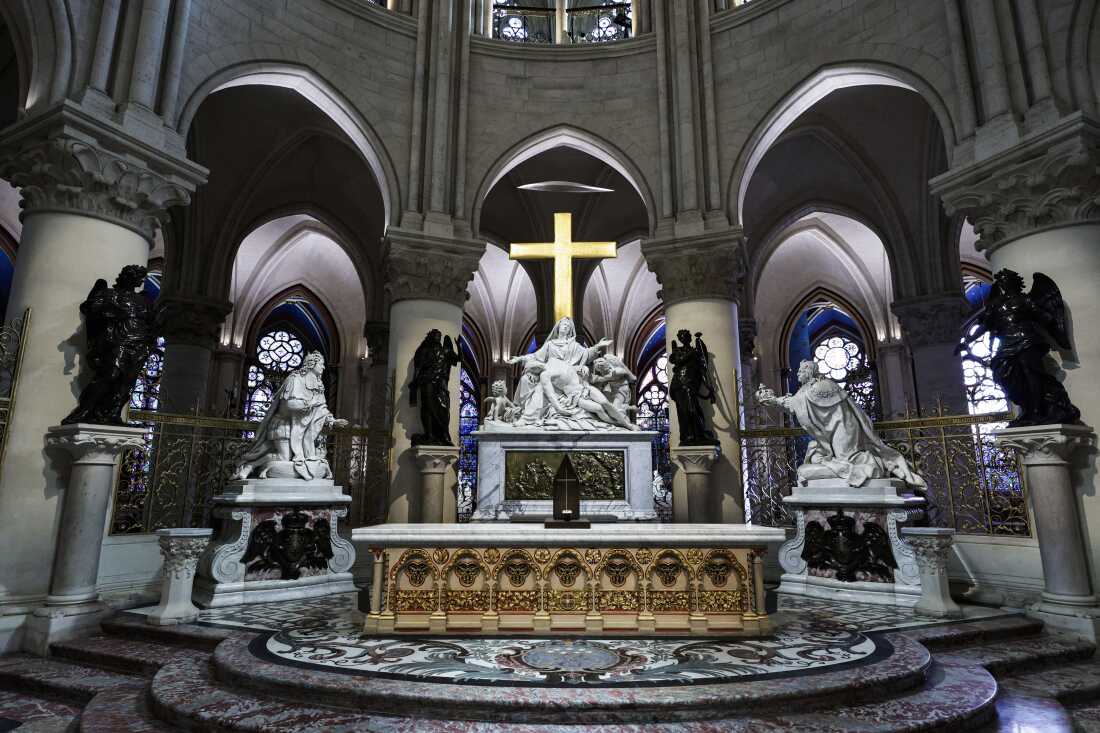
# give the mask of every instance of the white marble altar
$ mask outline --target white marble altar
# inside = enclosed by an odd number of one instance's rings
[[[553,431],[496,426],[473,433],[478,442],[478,463],[477,506],[473,520],[506,519],[512,515],[552,515],[552,500],[533,500],[508,497],[505,490],[506,454],[510,451],[614,451],[624,453],[625,496],[622,500],[581,500],[581,516],[612,515],[621,520],[651,521],[656,518],[652,487],[653,477],[651,443],[657,433],[650,431]]]

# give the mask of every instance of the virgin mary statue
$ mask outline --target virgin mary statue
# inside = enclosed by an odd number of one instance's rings
[[[516,426],[531,426],[560,430],[606,430],[616,428],[634,430],[638,429],[601,391],[589,382],[590,372],[588,364],[601,355],[612,342],[605,338],[592,347],[585,347],[577,342],[575,325],[571,318],[563,317],[553,328],[544,344],[533,353],[509,359],[510,364],[523,363],[524,370],[515,394],[517,414],[512,424]]]

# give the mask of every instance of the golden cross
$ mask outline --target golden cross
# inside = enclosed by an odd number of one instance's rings
[[[573,308],[572,259],[577,258],[616,258],[616,242],[572,242],[571,213],[554,213],[554,241],[547,243],[511,243],[510,258],[514,260],[533,259],[554,259],[554,318],[555,322],[566,316],[573,317]]]

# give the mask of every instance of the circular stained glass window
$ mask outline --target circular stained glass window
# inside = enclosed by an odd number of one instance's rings
[[[844,336],[834,335],[819,342],[814,350],[814,358],[820,374],[839,382],[845,381],[849,374],[863,366],[864,360],[860,345],[854,341]]]

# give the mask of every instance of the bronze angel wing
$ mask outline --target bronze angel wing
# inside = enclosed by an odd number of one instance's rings
[[[709,400],[712,404],[716,402],[716,392],[711,375],[711,365],[709,357],[709,351],[705,343],[702,339],[702,334],[698,332],[695,335],[695,349],[699,356],[702,372],[702,386],[706,393],[698,396]]]
[[[1068,331],[1068,321],[1064,302],[1059,289],[1052,279],[1040,272],[1036,272],[1033,277],[1033,283],[1029,296],[1036,310],[1043,314],[1046,327],[1050,336],[1059,347],[1065,349],[1071,349]]]

